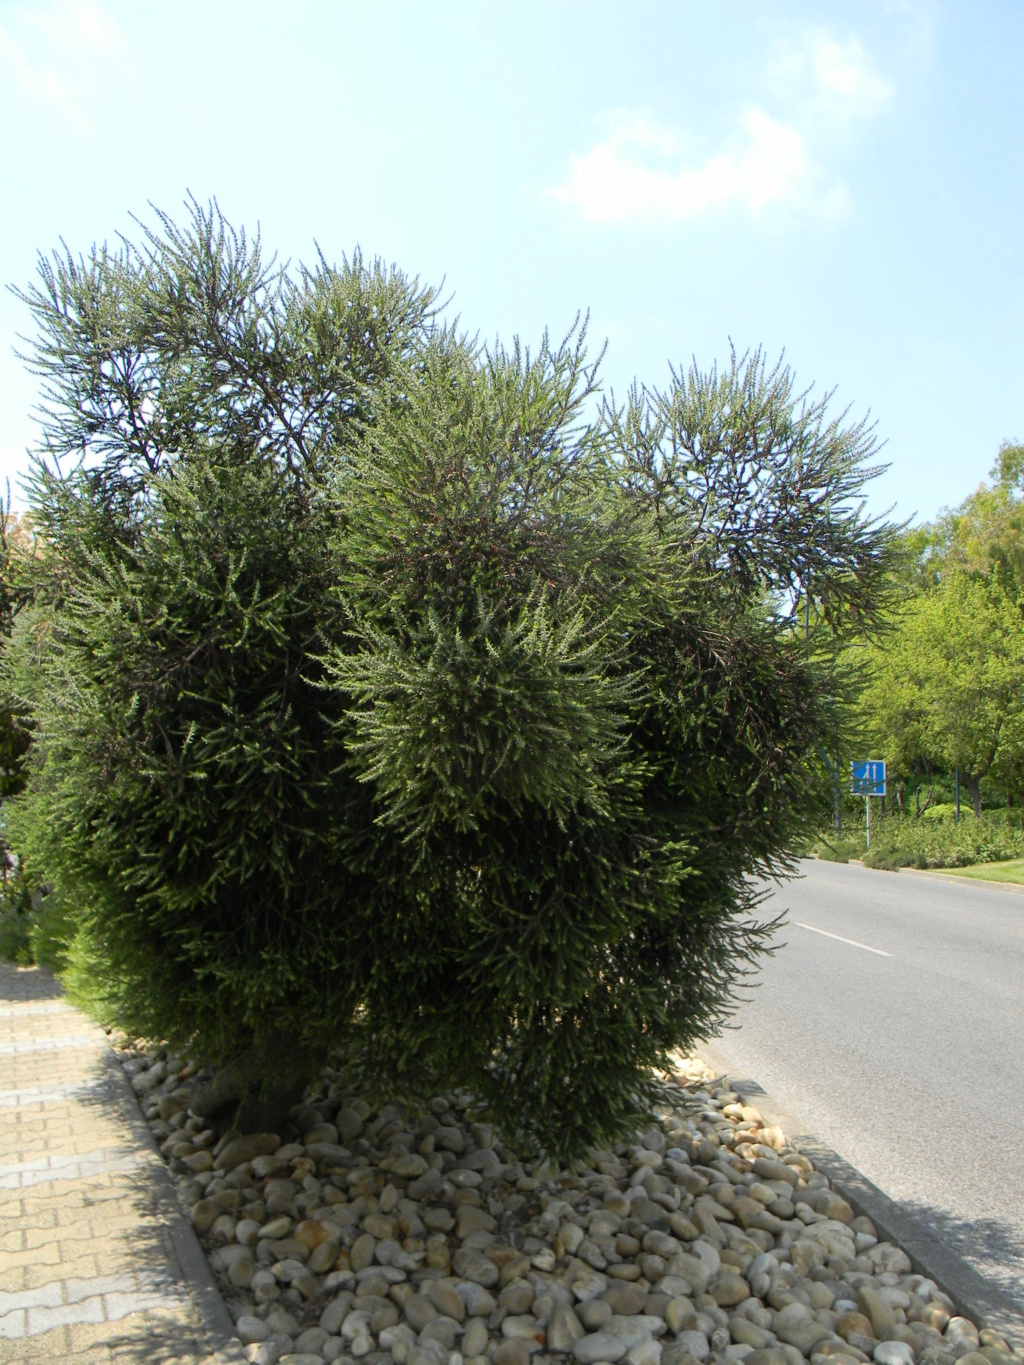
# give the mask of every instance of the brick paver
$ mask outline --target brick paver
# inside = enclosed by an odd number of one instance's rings
[[[140,1128],[141,1117],[102,1031],[61,999],[59,988],[47,972],[0,963],[0,1361],[13,1365],[41,1365],[66,1361],[79,1365],[208,1365],[242,1358],[240,1346],[224,1342],[223,1315],[190,1233],[172,1200],[164,1166]]]

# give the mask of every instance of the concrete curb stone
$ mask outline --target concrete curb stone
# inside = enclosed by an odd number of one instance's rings
[[[170,1174],[128,1079],[114,1051],[107,1042],[102,1054],[109,1081],[123,1118],[137,1144],[151,1152],[158,1164],[152,1178],[154,1202],[165,1224],[187,1282],[186,1286],[215,1353],[215,1365],[249,1365],[243,1347],[235,1332],[234,1324],[218,1289],[206,1256],[193,1228],[182,1212]]]

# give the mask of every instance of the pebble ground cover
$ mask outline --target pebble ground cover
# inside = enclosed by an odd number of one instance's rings
[[[330,1069],[292,1112],[291,1130],[280,1134],[219,1132],[188,1110],[195,1069],[162,1052],[122,1041],[120,1053],[253,1365],[548,1365],[739,1365],[855,1365],[1022,1365],[1020,1347],[956,1314],[952,1301],[841,1197],[812,1163],[698,1059],[688,1059],[677,1076],[679,1103],[652,1115],[650,1127],[568,1173],[516,1160],[468,1094],[437,1095],[418,1113],[389,1104],[375,1110]]]

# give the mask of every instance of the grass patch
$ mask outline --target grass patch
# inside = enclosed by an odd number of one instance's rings
[[[946,868],[947,874],[962,877],[996,882],[1024,884],[1024,856],[1001,862],[982,864],[958,868]]]

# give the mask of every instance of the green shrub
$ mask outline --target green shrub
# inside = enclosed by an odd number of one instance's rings
[[[864,857],[865,847],[863,839],[849,838],[834,838],[830,840],[822,838],[814,846],[814,850],[820,860],[848,863],[851,858],[860,858]]]
[[[579,332],[555,348],[485,352],[432,323],[433,294],[380,267],[274,274],[220,219],[197,211],[185,233],[166,220],[141,253],[57,259],[28,298],[41,331],[35,359],[53,394],[47,449],[92,452],[89,466],[37,471],[33,501],[45,550],[34,563],[34,605],[18,622],[12,668],[38,722],[30,790],[11,813],[15,844],[56,883],[54,940],[94,1009],[222,1068],[203,1105],[242,1100],[239,1122],[257,1122],[338,1050],[382,1085],[428,1095],[440,1084],[474,1089],[513,1140],[565,1157],[621,1132],[652,1093],[651,1069],[720,1024],[771,927],[756,923],[754,877],[785,872],[813,832],[837,725],[830,670],[784,610],[808,580],[825,638],[873,614],[888,570],[891,535],[861,513],[871,432],[831,421],[756,355],[709,374],[674,375],[667,395],[636,389],[625,409],[593,414],[596,381]]]
[[[961,815],[960,825],[956,825],[948,814],[932,820],[888,817],[873,827],[871,846],[864,854],[865,864],[871,867],[893,869],[903,866],[922,868],[957,867],[1024,856],[1024,830],[1002,810],[991,813],[985,812],[979,817]]]
[[[921,813],[920,818],[930,822],[947,823],[956,823],[956,806],[953,801],[933,804],[925,808]],[[961,803],[960,816],[961,821],[974,819],[974,813],[969,801],[965,800]],[[1002,811],[996,814],[1002,815]]]
[[[66,945],[73,933],[60,898],[34,884],[22,865],[11,869],[0,890],[0,958],[24,966],[39,964],[57,972],[63,970],[66,962]]]
[[[33,961],[30,938],[32,889],[23,865],[10,851],[2,815],[3,803],[24,790],[26,782],[26,758],[31,740],[31,720],[23,708],[13,705],[8,690],[0,691],[0,873],[0,958],[26,965]],[[5,505],[0,503],[0,651],[5,649],[17,615],[23,604],[23,591],[16,568],[19,553],[24,551],[28,538],[24,528],[10,510],[10,488]]]
[[[31,965],[35,960],[32,944],[32,919],[29,910],[5,888],[0,895],[0,959],[24,966]]]

